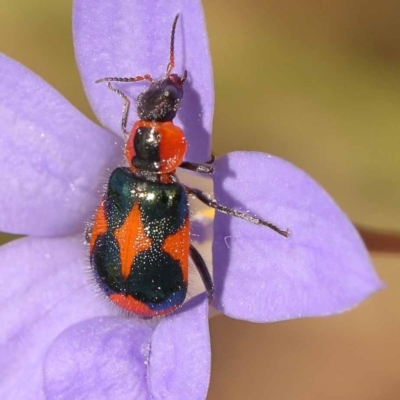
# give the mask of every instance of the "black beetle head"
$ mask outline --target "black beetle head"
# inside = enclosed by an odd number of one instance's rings
[[[175,74],[171,74],[166,78],[152,82],[149,88],[138,96],[137,103],[137,107],[138,115],[141,120],[159,122],[172,121],[175,117],[183,95],[183,83],[186,77],[186,73],[182,78]]]

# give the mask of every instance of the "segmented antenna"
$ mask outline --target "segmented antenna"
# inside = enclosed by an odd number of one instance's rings
[[[175,32],[177,23],[179,16],[179,12],[175,17],[174,21],[173,22],[171,33],[170,48],[170,60],[167,66],[167,70],[166,77],[169,77],[171,72],[175,66],[174,51]]]

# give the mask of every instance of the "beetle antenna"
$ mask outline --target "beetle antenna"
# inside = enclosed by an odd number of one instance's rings
[[[177,13],[173,22],[171,33],[170,48],[170,58],[169,62],[167,66],[167,70],[166,77],[169,77],[171,72],[175,66],[174,51],[175,32],[177,23],[179,16],[179,12],[178,15]]]

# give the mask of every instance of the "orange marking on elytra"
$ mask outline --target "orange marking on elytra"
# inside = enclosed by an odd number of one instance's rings
[[[168,236],[164,241],[162,246],[162,250],[169,254],[174,260],[179,261],[181,268],[183,276],[184,283],[187,284],[188,280],[188,266],[189,252],[190,238],[189,223],[188,218],[184,223],[182,227],[174,234]]]
[[[120,293],[114,293],[109,295],[110,300],[115,304],[121,308],[134,313],[143,317],[152,317],[165,315],[170,313],[178,308],[179,308],[179,304],[166,309],[158,311],[154,311],[145,304],[129,295],[125,295]]]
[[[125,221],[120,228],[115,229],[113,233],[118,243],[120,251],[121,271],[122,278],[126,280],[129,276],[134,259],[139,252],[149,249],[151,247],[152,243],[151,239],[147,237],[141,219],[140,211],[138,203],[136,202]]]
[[[91,234],[90,247],[90,252],[92,252],[95,243],[97,238],[101,235],[106,233],[107,231],[107,222],[103,203],[101,203],[97,210],[92,230]]]

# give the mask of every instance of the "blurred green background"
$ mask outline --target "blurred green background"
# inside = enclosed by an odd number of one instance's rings
[[[305,169],[325,187],[355,222],[367,226],[400,230],[400,23],[400,2],[393,0],[370,1],[364,0],[252,0],[204,0],[215,74],[216,108],[214,124],[213,147],[216,154],[242,149],[263,151],[278,155]],[[398,257],[387,255],[373,256],[378,272],[390,286],[350,313],[336,317],[261,325],[238,322],[221,316],[212,320],[213,372],[209,399],[350,399],[400,399],[400,270]],[[83,112],[94,118],[82,90],[74,61],[71,31],[71,0],[0,0],[0,51],[18,60],[43,77]]]

